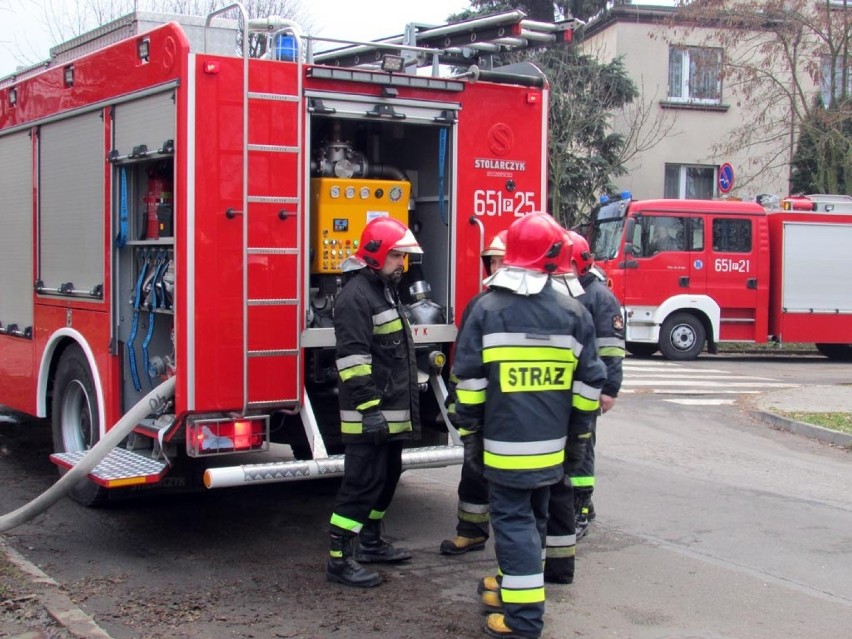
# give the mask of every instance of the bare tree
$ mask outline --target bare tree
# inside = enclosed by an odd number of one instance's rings
[[[852,117],[850,70],[852,63],[849,46],[852,23],[852,2],[833,0],[694,0],[683,3],[673,22],[676,28],[694,36],[697,27],[706,28],[713,45],[723,47],[722,76],[726,86],[751,116],[726,139],[717,144],[713,150],[722,156],[743,151],[750,156],[749,178],[754,181],[766,172],[787,173],[792,188],[792,161],[798,138],[804,127],[809,125],[809,135],[816,136],[815,148],[831,149],[817,161],[847,163],[840,170],[852,176],[852,144],[847,133]],[[823,173],[832,174],[837,167],[822,167]],[[810,126],[814,122],[820,122],[819,128]]]
[[[51,43],[56,44],[71,39],[96,27],[138,10],[169,14],[205,16],[216,10],[233,3],[228,0],[79,0],[72,2],[61,0],[2,0],[13,4],[16,11],[38,11]],[[303,22],[306,28],[310,27],[309,21],[300,20],[306,16],[301,0],[246,0],[242,3],[246,8],[250,18],[276,16]],[[19,62],[31,64],[39,61],[33,54],[31,42],[25,49],[19,50],[16,56]],[[252,39],[252,55],[262,54],[265,49],[265,39]],[[238,13],[226,16],[236,18]]]

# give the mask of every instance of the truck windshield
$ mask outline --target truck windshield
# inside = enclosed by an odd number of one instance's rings
[[[595,209],[592,215],[591,250],[596,260],[610,260],[617,257],[625,224],[626,210],[629,200],[621,200],[604,204]]]

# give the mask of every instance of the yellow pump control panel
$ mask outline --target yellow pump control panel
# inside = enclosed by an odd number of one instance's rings
[[[410,194],[410,181],[369,179],[311,178],[312,222],[311,246],[313,252],[311,274],[341,274],[340,263],[356,253],[362,231],[368,222],[378,216],[389,216],[408,224],[408,209]]]

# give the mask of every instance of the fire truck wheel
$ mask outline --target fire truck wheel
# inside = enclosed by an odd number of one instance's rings
[[[688,313],[674,313],[666,319],[661,327],[659,348],[665,357],[670,360],[683,361],[696,359],[704,347],[706,336],[706,331],[701,321],[693,315]]]
[[[840,361],[852,361],[852,345],[846,344],[829,344],[819,343],[815,345],[818,351],[824,356],[830,359]]]
[[[650,357],[659,350],[657,344],[630,342],[626,342],[626,349],[629,353],[638,358],[646,358]]]
[[[87,359],[81,348],[75,344],[67,348],[60,358],[56,371],[52,400],[52,428],[54,453],[88,450],[98,442],[100,434],[99,410],[97,397]],[[88,480],[83,480],[70,491],[69,496],[86,507],[101,505],[107,501],[107,490]],[[65,470],[60,468],[60,474],[64,474]]]

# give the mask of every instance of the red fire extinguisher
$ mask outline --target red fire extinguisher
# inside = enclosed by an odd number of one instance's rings
[[[148,191],[144,198],[146,206],[146,239],[159,239],[160,221],[158,217],[158,210],[162,207],[172,207],[172,181],[169,177],[153,169],[148,171]]]

